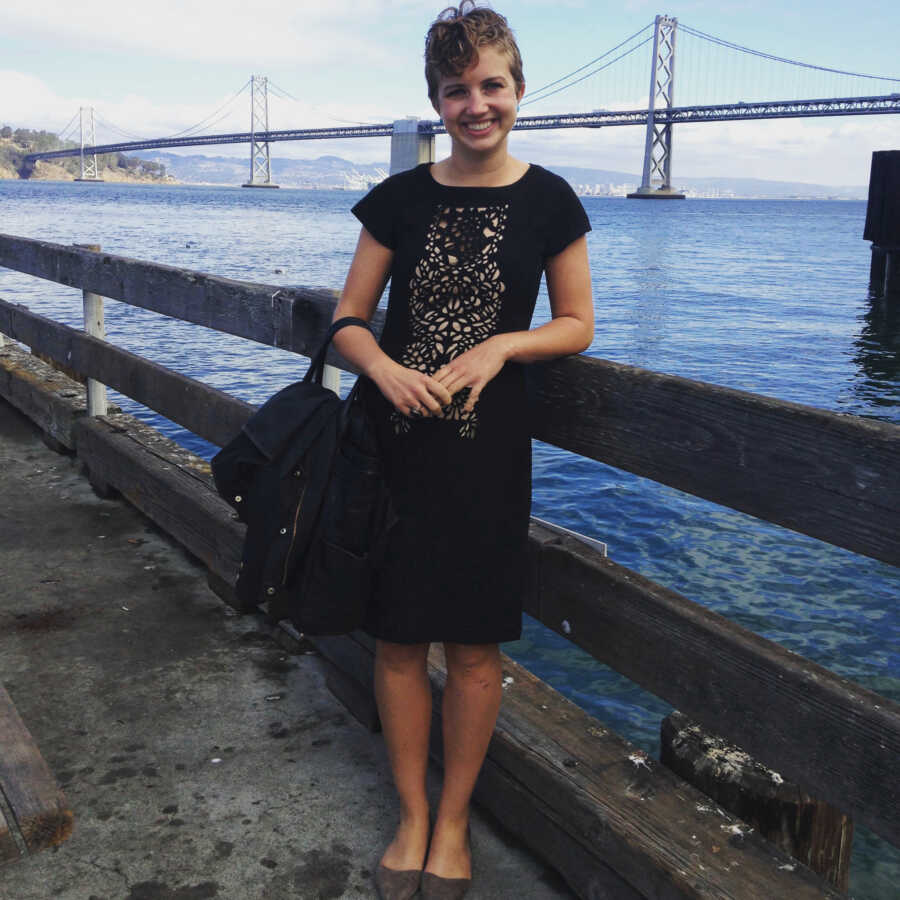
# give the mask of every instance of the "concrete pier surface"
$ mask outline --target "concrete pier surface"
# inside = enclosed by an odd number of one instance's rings
[[[285,651],[258,617],[236,615],[207,588],[205,573],[126,502],[95,497],[76,460],[47,450],[33,425],[0,399],[0,678],[66,795],[75,818],[74,834],[66,843],[0,867],[1,900],[260,900],[375,897],[371,874],[394,828],[397,810],[383,740],[362,727],[325,688],[322,660],[312,648]],[[492,819],[476,810],[472,822],[474,881],[469,897],[538,900],[574,897],[559,877],[519,845]],[[440,772],[430,772],[430,789],[435,800]]]

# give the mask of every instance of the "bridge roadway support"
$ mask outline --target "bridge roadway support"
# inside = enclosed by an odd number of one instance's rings
[[[435,162],[435,139],[433,134],[423,134],[418,131],[419,120],[415,117],[409,117],[394,121],[391,142],[390,174],[406,171],[424,162]]]
[[[900,150],[873,152],[872,159],[866,221],[864,231],[864,239],[872,242],[872,261],[870,273],[871,290],[877,295],[894,299],[900,298]]]

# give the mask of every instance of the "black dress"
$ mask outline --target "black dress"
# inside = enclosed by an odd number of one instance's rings
[[[522,603],[528,580],[527,537],[531,496],[531,447],[522,365],[508,362],[483,390],[474,411],[462,412],[469,389],[460,390],[439,417],[411,419],[397,413],[371,381],[361,386],[386,459],[387,479],[399,521],[391,532],[385,563],[364,628],[373,636],[400,643],[443,641],[476,644],[515,640],[520,636]],[[495,333],[529,329],[545,260],[591,229],[584,210],[567,181],[533,164],[517,182],[503,187],[446,187],[433,180],[428,163],[385,180],[353,207],[353,213],[378,242],[395,251],[382,349],[401,364],[432,374],[445,363]]]

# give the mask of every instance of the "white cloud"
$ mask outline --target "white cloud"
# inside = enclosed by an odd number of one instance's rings
[[[371,37],[372,25],[416,11],[416,25],[422,22],[422,10],[432,8],[421,0],[398,0],[388,5],[372,0],[331,0],[327,3],[280,0],[186,0],[177,4],[134,4],[119,12],[105,0],[82,0],[74,5],[56,0],[7,0],[0,12],[0,31],[22,37],[56,38],[89,51],[96,48],[137,51],[165,58],[203,62],[256,63],[310,65],[339,62],[341,58],[381,65],[390,60],[389,47]]]

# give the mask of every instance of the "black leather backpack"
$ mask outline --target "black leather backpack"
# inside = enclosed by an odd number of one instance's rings
[[[247,528],[236,591],[242,611],[250,611],[265,602],[270,620],[290,619],[299,631],[313,635],[342,634],[361,626],[387,534],[393,518],[373,428],[359,396],[360,378],[343,401],[321,384],[328,347],[335,332],[349,324],[369,326],[364,320],[347,316],[332,325],[302,381],[282,389],[258,409],[235,438],[211,460],[216,489],[232,505]]]

